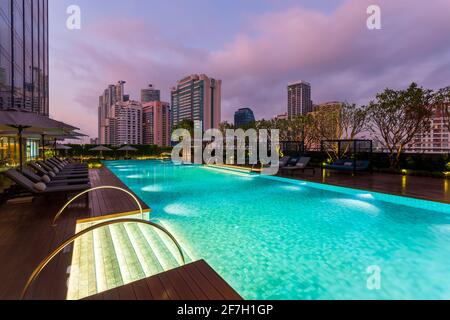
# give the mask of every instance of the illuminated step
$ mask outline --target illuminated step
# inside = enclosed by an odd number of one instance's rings
[[[207,167],[219,169],[231,171],[245,173],[249,174],[252,172],[251,168],[235,166],[231,165],[207,165]]]
[[[132,244],[146,277],[149,277],[160,273],[164,271],[163,267],[150,246],[138,225],[133,223],[134,224],[126,224],[125,227]]]
[[[121,273],[124,284],[128,284],[135,281],[145,278],[145,274],[135,251],[132,243],[129,238],[126,230],[124,224],[114,225],[109,226],[113,243],[120,269],[120,273]]]
[[[123,285],[123,281],[113,242],[112,239],[109,228],[106,227],[94,230],[94,250],[96,269],[97,291],[101,292],[115,288]]]
[[[102,227],[84,235],[75,241],[71,269],[67,299],[71,300],[82,299],[92,295],[122,286],[181,266],[181,258],[176,246],[169,237],[159,230],[142,224],[127,223]],[[77,226],[77,233],[95,224],[96,223],[85,223]],[[192,255],[183,250],[187,262],[192,261]]]
[[[184,240],[177,236],[177,240],[180,245],[186,261],[186,264],[197,260],[199,259],[194,259],[194,254],[189,250],[189,246],[185,245]],[[173,255],[174,253],[177,258],[179,262],[180,260],[178,250],[177,250],[175,245],[173,244],[169,244],[169,248],[173,248],[171,251]],[[160,225],[170,232],[173,236],[174,232],[172,232],[172,228],[167,224],[169,223],[163,223],[162,221],[158,221],[159,226]],[[170,239],[171,243],[174,243],[171,241]]]
[[[164,270],[167,271],[176,268],[180,266],[180,264],[158,234],[154,229],[150,228],[140,225],[139,227],[150,248],[151,248]]]

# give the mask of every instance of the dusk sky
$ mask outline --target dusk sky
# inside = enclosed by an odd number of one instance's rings
[[[314,103],[338,100],[364,104],[386,87],[403,88],[413,81],[433,89],[450,85],[450,0],[388,0],[384,1],[364,0],[160,0],[50,0],[50,74],[51,116],[79,126],[85,133],[97,138],[97,117],[98,97],[107,86],[121,80],[127,81],[126,88],[132,99],[139,100],[139,91],[150,83],[162,90],[162,98],[170,103],[170,89],[180,79],[189,74],[200,73],[223,80],[222,119],[230,121],[235,110],[241,107],[251,107],[257,118],[269,118],[287,111],[287,83],[298,80],[306,80],[312,84]],[[382,12],[382,29],[369,31],[366,25],[367,7],[372,4],[380,5]],[[82,30],[67,30],[66,25],[66,7],[74,4],[81,7]]]

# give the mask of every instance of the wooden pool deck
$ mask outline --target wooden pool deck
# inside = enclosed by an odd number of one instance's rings
[[[197,300],[242,300],[238,293],[225,282],[203,259],[196,262],[188,264],[182,267],[145,279],[111,290],[89,297],[83,300],[149,300],[149,296],[153,300],[186,300],[190,301]]]
[[[280,174],[280,176],[290,178],[345,187],[390,194],[415,198],[445,203],[450,204],[450,180],[445,179],[428,177],[406,176],[392,174],[376,173],[360,173],[354,176],[349,173],[338,172],[326,170],[322,173],[319,167],[314,175],[309,171],[304,173],[298,172],[293,176],[290,174]]]
[[[85,202],[83,198],[73,203],[58,220],[56,228],[51,226],[53,218],[65,202],[65,198],[36,198],[33,203],[19,204],[14,205],[4,204],[0,206],[0,300],[15,300],[20,298],[21,292],[34,269],[47,255],[65,240],[74,234],[77,221],[89,219],[101,219],[111,215],[129,215],[139,213],[138,206],[127,194],[114,190],[98,190],[90,193],[89,208],[85,207]],[[28,292],[26,299],[43,300],[66,300],[67,289],[68,269],[71,263],[72,253],[72,247],[68,247],[53,260],[44,270]],[[117,186],[130,191],[117,177],[106,168],[90,170],[90,176],[92,187],[103,186]],[[223,298],[236,299],[236,294],[228,296],[226,292],[230,292],[227,284],[214,272],[210,272],[205,276],[211,283],[218,283],[215,289],[226,288]],[[175,290],[177,285],[184,285],[177,280],[179,274],[183,275],[183,269],[167,275],[159,275],[160,279],[167,278],[173,285],[171,290]],[[143,299],[164,298],[164,294],[157,296],[153,291],[143,296],[141,290],[139,298]],[[143,208],[146,212],[150,210],[146,204],[140,201]],[[118,290],[132,290],[133,286],[126,286]],[[191,290],[200,290],[202,286],[191,286]],[[179,297],[176,295],[167,295],[167,299]],[[108,298],[121,298],[112,294]],[[148,283],[154,283],[155,279],[150,279]],[[215,298],[214,294],[206,298]],[[204,297],[199,291],[198,296]]]

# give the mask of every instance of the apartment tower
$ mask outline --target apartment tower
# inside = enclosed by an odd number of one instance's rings
[[[171,133],[170,104],[166,102],[157,101],[142,103],[143,123],[143,143],[146,144],[159,145],[157,146],[167,147],[171,146]]]
[[[148,88],[144,89],[141,90],[141,102],[144,103],[158,101],[162,100],[161,99],[161,97],[160,90],[156,89],[151,83]]]
[[[288,85],[288,116],[293,117],[299,115],[305,115],[313,111],[313,104],[311,98],[311,84],[305,81],[298,81]]]
[[[191,75],[177,82],[177,86],[173,88],[171,93],[172,107],[171,114],[172,126],[174,127],[184,120],[202,121],[204,131],[213,128],[218,128],[221,120],[221,89],[222,81],[211,78],[203,75]]]

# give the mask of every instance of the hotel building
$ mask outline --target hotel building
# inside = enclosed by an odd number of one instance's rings
[[[288,85],[288,116],[293,117],[299,115],[305,115],[313,111],[313,104],[311,98],[311,84],[305,81],[298,81]]]
[[[218,128],[221,121],[221,89],[222,81],[211,78],[203,75],[191,75],[179,81],[176,87],[173,88],[171,93],[172,107],[171,113],[172,127],[174,127],[184,120],[202,121],[204,131],[213,128]]]
[[[12,109],[36,113],[45,116],[49,116],[49,61],[48,20],[48,0],[0,0],[0,110],[8,110]],[[18,162],[18,147],[16,135],[0,134],[0,166],[7,165],[13,165]],[[25,152],[27,159],[32,159],[39,155],[39,138],[24,138]]]
[[[450,133],[446,124],[442,111],[437,108],[435,108],[433,116],[431,119],[431,129],[426,132],[421,132],[416,135],[411,143],[407,147],[406,152],[415,153],[419,153],[438,154],[443,153],[447,154],[450,153]]]
[[[110,144],[116,146],[131,144],[142,144],[142,107],[141,102],[129,100],[127,101],[117,102],[112,108],[112,116],[109,120],[110,131],[113,138]]]
[[[125,81],[120,81],[113,85],[109,85],[108,88],[104,90],[103,94],[99,97],[98,118],[98,125],[99,131],[98,135],[100,144],[113,144],[115,138],[114,133],[111,126],[112,122],[110,120],[114,118],[113,111],[113,107],[117,103],[121,103],[125,102],[129,100],[129,96],[125,94]]]
[[[148,88],[144,89],[141,90],[141,102],[144,103],[156,101],[161,101],[161,97],[160,90],[156,89],[151,83]]]
[[[157,101],[142,103],[143,131],[143,143],[156,145],[164,147],[171,147],[171,133],[170,104],[165,102]]]

